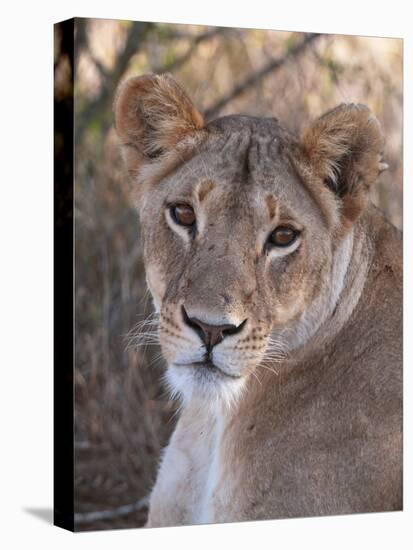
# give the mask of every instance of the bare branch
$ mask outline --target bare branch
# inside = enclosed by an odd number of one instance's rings
[[[306,49],[306,47],[321,35],[317,33],[306,34],[304,39],[298,44],[293,47],[281,58],[275,59],[269,62],[261,69],[255,73],[249,76],[241,83],[235,86],[229,93],[225,95],[205,111],[205,119],[208,120],[217,116],[223,107],[227,105],[231,101],[242,94],[246,91],[254,86],[260,81],[274,71],[278,70],[288,61],[297,56]]]
[[[110,510],[97,511],[86,513],[75,513],[74,518],[75,524],[86,524],[98,521],[118,518],[127,515],[131,513],[136,512],[148,507],[149,503],[149,495],[146,496],[134,503],[130,504],[121,506],[117,508]]]
[[[85,130],[92,120],[101,115],[106,111],[110,102],[112,101],[116,86],[126,69],[133,54],[137,52],[144,36],[147,30],[151,27],[150,23],[133,22],[129,32],[123,52],[118,57],[116,63],[113,69],[110,73],[106,72],[106,77],[103,83],[101,93],[97,99],[87,105],[84,110],[76,115],[77,122],[75,130],[75,137],[76,143],[80,142]]]
[[[158,68],[156,68],[154,72],[161,74],[167,72],[174,71],[188,61],[193,54],[201,43],[207,41],[216,36],[221,35],[229,30],[225,28],[221,28],[217,27],[212,30],[200,35],[196,36],[195,38],[186,52],[176,59]]]

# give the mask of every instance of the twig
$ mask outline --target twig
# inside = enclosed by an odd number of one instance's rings
[[[199,35],[195,37],[187,51],[178,58],[155,69],[154,72],[161,74],[167,72],[174,71],[188,61],[197,48],[201,43],[209,40],[221,34],[223,34],[229,29],[219,28],[219,27],[214,29],[203,34]]]
[[[90,523],[101,520],[105,520],[118,518],[123,516],[128,515],[133,512],[139,511],[147,507],[149,503],[149,495],[146,496],[134,503],[130,504],[121,506],[117,508],[110,510],[97,511],[86,513],[75,513],[74,518],[75,524],[85,524]]]
[[[207,120],[215,117],[221,110],[225,106],[231,101],[246,91],[254,86],[267,75],[283,66],[289,60],[297,56],[312,42],[321,35],[317,33],[306,34],[304,39],[298,44],[293,47],[281,58],[275,59],[266,64],[263,68],[248,77],[241,83],[235,86],[229,93],[225,95],[205,111],[205,119]]]

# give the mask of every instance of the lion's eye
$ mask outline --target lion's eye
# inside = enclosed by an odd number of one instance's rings
[[[274,246],[281,247],[286,247],[292,244],[297,238],[299,234],[299,231],[289,226],[279,226],[270,234],[269,239],[269,244]]]
[[[178,204],[171,207],[171,214],[174,220],[177,224],[185,226],[190,227],[194,225],[196,220],[195,212],[191,206],[184,204]]]

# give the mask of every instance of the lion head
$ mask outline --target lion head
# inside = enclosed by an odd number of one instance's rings
[[[304,344],[321,325],[338,301],[353,246],[353,228],[367,203],[369,189],[385,165],[381,161],[383,142],[379,124],[366,107],[359,105],[340,105],[317,120],[298,137],[292,135],[275,119],[235,115],[223,117],[206,124],[186,94],[170,75],[147,75],[128,80],[120,86],[114,105],[116,124],[128,172],[131,178],[141,222],[147,280],[159,318],[160,345],[168,365],[167,378],[173,389],[187,399],[223,399],[229,403],[246,387],[249,376],[257,369],[280,359],[288,351]]]

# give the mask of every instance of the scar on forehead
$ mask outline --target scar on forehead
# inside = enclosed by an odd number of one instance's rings
[[[215,184],[212,180],[208,180],[201,183],[198,189],[198,197],[200,202],[202,202],[210,191],[215,188]]]
[[[270,219],[273,219],[276,214],[278,206],[278,202],[272,194],[268,194],[265,199],[267,208],[268,210]]]

